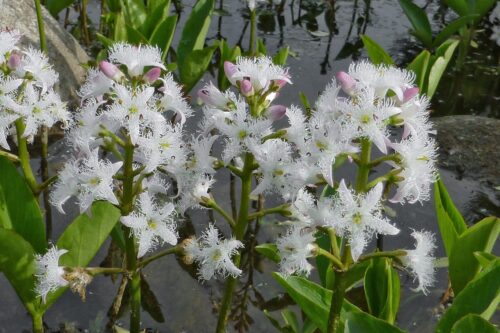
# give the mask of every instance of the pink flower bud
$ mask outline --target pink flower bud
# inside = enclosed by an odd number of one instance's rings
[[[224,71],[227,78],[234,84],[232,78],[232,77],[237,71],[237,66],[234,64],[228,61],[225,61],[224,64]]]
[[[404,89],[403,96],[403,101],[404,103],[412,99],[419,94],[419,88],[417,87],[412,87],[405,90]]]
[[[212,99],[207,89],[201,89],[197,91],[197,96],[203,103],[208,104],[212,104]]]
[[[116,65],[113,64],[106,61],[101,61],[99,64],[99,68],[102,73],[103,73],[109,78],[116,81],[120,80],[122,78],[123,74]]]
[[[249,79],[245,79],[241,81],[240,86],[241,93],[245,96],[250,96],[254,93],[252,84]]]
[[[20,54],[16,53],[12,53],[8,61],[8,66],[11,70],[15,70],[21,63],[21,58]]]
[[[153,83],[158,80],[161,74],[161,69],[158,67],[153,67],[145,74],[144,74],[143,78],[146,82],[151,83]]]
[[[337,80],[340,84],[343,91],[348,94],[352,93],[353,90],[356,84],[355,80],[348,74],[345,72],[341,71],[336,74],[336,78]]]
[[[283,118],[286,113],[286,107],[282,105],[273,105],[269,107],[267,111],[267,114],[271,120],[276,121],[277,121]]]

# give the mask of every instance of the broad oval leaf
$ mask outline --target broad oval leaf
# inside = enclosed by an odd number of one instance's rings
[[[58,17],[56,16],[64,9],[72,5],[75,1],[76,0],[46,0],[45,5],[44,3],[45,6],[54,17]]]
[[[387,52],[377,43],[372,39],[366,35],[361,35],[362,40],[365,48],[371,60],[375,64],[382,64],[393,65],[394,62]]]
[[[459,40],[447,40],[450,42],[445,42],[436,52],[436,54],[444,53],[440,55],[432,63],[429,75],[427,91],[426,91],[428,99],[431,99],[435,92],[441,79],[441,78],[459,43]]]
[[[478,315],[473,314],[469,314],[458,321],[456,323],[452,328],[451,333],[470,333],[474,332],[489,333],[498,333],[497,328],[484,319]]]
[[[472,281],[469,283],[455,299],[452,305],[443,315],[437,326],[436,333],[447,333],[451,332],[453,325],[463,317],[469,314],[476,314],[481,315],[484,319],[489,319],[495,310],[500,300],[500,270],[500,260],[495,260]]]
[[[151,45],[155,45],[159,47],[162,52],[162,60],[165,60],[173,38],[176,29],[177,21],[177,15],[173,15],[164,19],[155,29],[152,33],[149,42]]]
[[[354,312],[352,313],[347,313],[346,317],[345,328],[344,333],[402,333],[406,332],[382,320],[363,312]]]
[[[195,50],[189,53],[183,61],[179,61],[179,72],[180,80],[184,87],[183,88],[184,92],[188,93],[201,78],[207,69],[210,64],[214,52],[218,47],[218,45],[212,45],[214,46],[207,47],[201,50]]]
[[[415,57],[413,61],[407,66],[407,69],[413,71],[416,75],[416,82],[419,88],[421,93],[425,93],[425,86],[427,75],[428,66],[430,58],[430,52],[424,49],[419,55]]]
[[[436,37],[433,42],[433,46],[436,47],[440,45],[444,42],[454,34],[461,28],[478,16],[479,15],[468,15],[459,18],[448,24],[446,26]]]
[[[275,244],[271,243],[264,243],[266,244],[261,244],[256,246],[255,249],[258,253],[269,259],[274,262],[278,263],[280,262],[280,258],[277,247]]]
[[[449,274],[451,282],[455,295],[459,294],[469,281],[471,281],[479,271],[480,265],[474,256],[474,252],[479,251],[488,253],[491,252],[500,232],[500,219],[493,217],[488,217],[475,224],[458,237],[457,241],[453,247],[449,259]]]
[[[32,193],[25,180],[12,163],[4,157],[0,157],[0,168],[1,172],[0,181],[0,227],[13,230],[31,244],[35,251],[39,253],[44,252],[47,246],[45,235],[45,226],[38,202]]]
[[[432,47],[432,33],[431,26],[427,17],[425,11],[418,6],[414,4],[411,0],[399,0],[400,4],[413,27],[415,36],[416,36],[428,47]]]

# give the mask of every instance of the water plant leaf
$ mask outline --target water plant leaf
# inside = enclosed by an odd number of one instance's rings
[[[35,292],[35,280],[34,276],[36,269],[34,257],[34,250],[31,244],[13,230],[8,230],[4,228],[0,228],[0,271],[4,273],[28,311],[32,315],[37,314],[37,305],[39,301]]]
[[[438,180],[434,186],[434,193],[436,213],[441,236],[442,238],[447,256],[450,256],[453,247],[459,235],[463,233],[468,228],[463,218],[450,197],[442,180]]]
[[[436,333],[450,333],[455,323],[463,317],[469,314],[477,314],[485,319],[489,319],[496,309],[500,300],[500,269],[500,259],[497,259],[486,268],[458,294],[450,308],[444,313],[436,328]]]
[[[177,21],[177,15],[167,16],[161,23],[159,23],[156,27],[152,33],[149,40],[149,44],[158,46],[162,52],[162,60],[165,60],[173,38],[176,29]]]
[[[231,85],[225,74],[224,69],[224,62],[227,61],[234,62],[237,57],[241,56],[241,49],[237,46],[231,48],[225,40],[221,40],[219,45],[220,57],[218,73],[217,77],[217,81],[219,89],[223,91],[229,88],[230,84]]]
[[[203,49],[206,37],[211,21],[211,16],[214,5],[214,0],[199,0],[193,8],[185,24],[177,50],[177,52],[179,63],[183,63],[191,52],[195,50],[199,50]]]
[[[54,17],[57,17],[58,13],[62,11],[64,9],[72,5],[75,1],[76,0],[46,0],[44,4],[44,5]]]
[[[421,93],[425,93],[425,85],[427,76],[428,66],[431,54],[428,50],[423,50],[420,54],[416,56],[413,60],[407,67],[408,70],[412,70],[416,76],[416,82],[419,88]]]
[[[433,47],[436,47],[440,45],[444,42],[454,34],[461,28],[466,25],[470,22],[475,18],[479,16],[477,15],[468,15],[459,18],[453,21],[446,25],[444,29],[436,36],[432,44]]]
[[[500,232],[500,219],[493,217],[488,217],[475,224],[460,235],[452,249],[449,259],[449,274],[452,287],[456,295],[460,293],[470,280],[471,281],[479,271],[481,266],[475,257],[473,252],[480,251],[490,253],[497,239]]]
[[[473,253],[475,255],[474,256],[479,263],[482,268],[484,268],[488,266],[491,262],[499,258],[499,257],[493,254],[485,252],[477,251]]]
[[[465,15],[469,14],[469,7],[466,0],[446,0],[445,3],[457,13],[461,16],[465,16]]]
[[[36,252],[40,253],[44,252],[47,246],[45,235],[45,226],[43,217],[38,203],[31,190],[28,186],[24,178],[18,171],[16,167],[6,157],[0,157],[0,168],[2,175],[0,178],[0,227],[14,230],[19,235],[29,242]]]
[[[290,50],[288,46],[282,48],[280,48],[278,52],[273,56],[273,63],[277,65],[284,66],[286,65],[286,63],[289,53]]]
[[[159,4],[155,4],[149,1],[147,4],[146,12],[147,10],[147,16],[145,22],[139,27],[139,31],[148,38],[152,38],[151,37],[153,33],[163,21],[167,18],[170,11],[170,0],[162,0]]]
[[[435,92],[446,68],[454,53],[457,46],[458,46],[459,42],[458,40],[453,40],[449,39],[439,47],[436,51],[436,57],[431,62],[427,89],[426,90],[427,98],[431,99]]]
[[[255,249],[258,253],[269,259],[274,262],[278,263],[280,262],[280,258],[276,244],[270,243],[264,243],[266,244],[261,244],[256,246]]]
[[[352,312],[346,314],[345,328],[344,333],[369,333],[373,332],[388,333],[401,333],[406,332],[382,320],[363,312]]]
[[[413,33],[425,46],[429,48],[432,47],[432,29],[426,14],[425,11],[418,6],[414,4],[411,0],[399,0],[401,6],[406,15],[410,21],[414,30]]]
[[[92,204],[91,211],[88,216],[85,212],[71,222],[61,235],[56,243],[58,248],[67,250],[69,251],[60,258],[59,263],[62,266],[77,267],[83,267],[87,266],[97,253],[112,231],[120,216],[120,210],[109,203],[104,201],[97,201]],[[67,288],[61,288],[47,296],[47,303],[44,305],[47,309],[56,299],[62,295]]]
[[[322,287],[315,283],[304,278],[296,276],[285,277],[278,273],[273,273],[273,276],[286,291],[291,298],[297,303],[307,316],[322,332],[326,332],[329,313],[332,295],[332,291]],[[355,312],[361,312],[361,310],[352,304],[345,300],[344,301],[341,313],[341,318],[345,318],[346,313]]]
[[[143,0],[122,0],[122,8],[124,15],[126,23],[135,29],[139,29],[145,22],[148,15]]]
[[[399,307],[400,297],[400,283],[398,274],[392,267],[390,259],[384,258],[373,258],[369,266],[366,270],[364,280],[364,287],[368,308],[371,314],[392,324],[395,322],[397,312]]]
[[[189,53],[185,59],[181,62],[179,57],[179,72],[180,80],[184,86],[183,89],[186,93],[190,91],[194,86],[201,78],[210,64],[214,51],[218,48],[218,44],[199,50],[195,50]]]
[[[367,51],[368,55],[374,64],[380,64],[393,65],[394,63],[393,59],[389,55],[382,47],[367,35],[360,35],[364,46]]]
[[[474,314],[470,314],[457,321],[456,324],[452,328],[451,333],[469,333],[473,332],[490,333],[498,333],[497,328],[484,319],[478,315]]]

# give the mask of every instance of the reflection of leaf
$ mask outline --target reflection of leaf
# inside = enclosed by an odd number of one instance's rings
[[[157,322],[161,323],[166,322],[162,312],[161,307],[156,297],[150,287],[143,274],[141,274],[141,304],[144,310],[150,314],[153,319]]]
[[[308,31],[312,36],[319,37],[326,37],[330,35],[330,33],[325,31],[318,30],[316,31]]]
[[[342,48],[337,55],[335,59],[336,60],[340,60],[345,59],[358,52],[363,46],[363,44],[361,40],[357,40],[354,44],[349,42],[345,43]]]

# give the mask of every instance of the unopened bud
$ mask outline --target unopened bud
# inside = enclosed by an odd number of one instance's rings
[[[102,73],[103,73],[109,78],[115,81],[119,81],[123,76],[123,74],[116,65],[113,64],[106,61],[101,61],[99,64],[99,68]]]
[[[274,121],[277,121],[283,118],[286,113],[286,107],[282,105],[273,105],[268,108],[267,113],[268,117]]]
[[[17,53],[14,52],[10,55],[7,66],[8,64],[9,69],[14,70],[21,64],[21,55]]]
[[[244,79],[240,84],[240,89],[242,94],[247,97],[253,95],[254,92],[252,84],[249,79]]]
[[[337,80],[340,84],[343,91],[348,94],[351,94],[356,84],[356,81],[348,74],[345,72],[341,71],[336,74],[336,78]]]
[[[145,74],[144,74],[143,78],[146,82],[151,83],[153,83],[158,80],[161,74],[161,69],[158,67],[153,67]]]
[[[403,93],[403,102],[405,103],[410,100],[412,99],[419,94],[419,88],[417,87],[413,87],[406,89]]]
[[[237,71],[237,66],[234,64],[228,61],[225,61],[224,64],[224,71],[226,76],[232,84],[235,84],[235,81],[233,80],[233,76]]]

